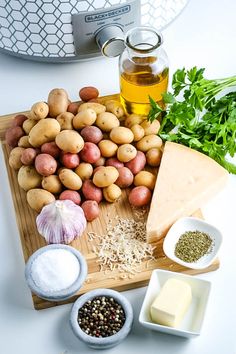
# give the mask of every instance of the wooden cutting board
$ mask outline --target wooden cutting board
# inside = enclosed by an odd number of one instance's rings
[[[106,227],[108,220],[114,220],[118,216],[122,218],[133,219],[137,218],[137,212],[131,208],[127,200],[127,191],[123,191],[122,198],[117,202],[112,204],[106,203],[101,203],[100,207],[101,209],[99,218],[89,223],[83,236],[70,244],[74,247],[80,250],[87,260],[88,266],[88,276],[84,285],[78,293],[78,294],[65,302],[50,302],[42,299],[32,294],[35,309],[43,309],[74,301],[78,295],[97,288],[111,288],[121,291],[144,286],[148,283],[152,270],[158,268],[195,275],[196,274],[208,272],[215,270],[219,267],[219,260],[214,261],[208,268],[201,270],[194,270],[186,268],[173,262],[164,255],[162,246],[163,242],[162,240],[156,244],[156,248],[154,252],[155,260],[150,260],[142,262],[137,273],[133,274],[115,271],[100,271],[100,267],[96,255],[93,251],[98,242],[98,239],[88,237],[88,232],[93,232],[99,235],[106,233]],[[17,173],[8,165],[9,149],[6,145],[4,138],[5,131],[9,127],[14,116],[20,113],[16,113],[0,117],[0,137],[11,191],[14,204],[17,222],[25,261],[38,249],[46,245],[43,237],[38,234],[36,227],[35,221],[37,214],[28,205],[26,199],[26,194],[19,186],[17,180]],[[118,95],[100,97],[101,104],[104,100],[111,99],[119,99]],[[194,215],[201,218],[203,214],[199,211]]]

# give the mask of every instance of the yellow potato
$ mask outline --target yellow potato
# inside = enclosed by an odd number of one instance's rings
[[[10,167],[11,167],[15,170],[16,170],[20,169],[23,164],[21,161],[21,156],[23,152],[25,149],[22,147],[16,147],[12,149],[9,156],[9,163]]]
[[[98,114],[105,112],[106,108],[105,106],[99,103],[93,102],[85,102],[87,103],[83,103],[79,106],[78,111],[79,112],[84,111],[82,110],[87,110],[88,108],[93,110]]]
[[[123,162],[127,162],[131,160],[136,157],[137,153],[137,151],[135,147],[133,145],[129,144],[124,144],[120,146],[117,151],[117,157],[119,161]]]
[[[26,134],[30,134],[29,133],[33,127],[37,124],[37,121],[32,119],[26,119],[23,123],[22,127]]]
[[[51,117],[55,117],[55,118],[60,114],[67,111],[67,108],[69,104],[68,94],[67,93],[64,89],[60,89],[56,88],[56,89],[51,90],[48,96],[49,116]]]
[[[56,118],[59,123],[61,127],[61,130],[71,130],[73,129],[73,125],[72,123],[74,116],[74,114],[70,112],[64,112],[60,114]]]
[[[27,192],[27,201],[31,208],[38,212],[39,213],[45,205],[47,205],[55,201],[55,198],[53,194],[43,189],[35,188],[36,189],[32,189]]]
[[[36,102],[31,108],[29,115],[30,119],[37,120],[43,119],[47,117],[49,112],[49,107],[47,103],[43,102]]]
[[[137,142],[136,146],[138,150],[145,152],[153,148],[161,148],[162,144],[162,140],[159,136],[152,134],[150,135],[144,136],[141,140]]]
[[[104,166],[106,161],[106,159],[102,156],[92,165],[95,167]]]
[[[65,168],[62,168],[59,173],[59,178],[62,184],[67,188],[73,190],[79,190],[82,186],[82,181],[80,177],[73,171],[69,169]]]
[[[18,144],[19,147],[28,148],[33,146],[29,143],[29,137],[30,136],[26,135],[24,136],[23,136],[19,139]]]
[[[81,129],[87,126],[90,126],[94,124],[97,118],[97,114],[96,114],[95,110],[94,110],[90,108],[86,108],[88,109],[78,112],[77,114],[73,119],[73,125],[75,129]]]
[[[49,175],[51,176],[43,177],[42,184],[43,189],[44,189],[54,194],[60,193],[62,190],[62,185],[60,180],[58,176],[56,175]]]
[[[107,111],[113,113],[121,122],[125,117],[125,112],[123,107],[120,101],[114,100],[109,100],[105,102],[106,110]]]
[[[93,172],[93,166],[89,163],[81,162],[77,168],[76,166],[75,172],[81,179],[83,181],[90,178],[92,176]]]
[[[112,157],[116,154],[118,147],[115,143],[110,140],[108,140],[104,139],[106,140],[101,140],[98,145],[99,149],[100,149],[101,153],[102,156],[107,158]]]
[[[21,188],[27,191],[34,188],[41,187],[42,176],[37,172],[34,166],[27,166],[23,165],[25,166],[21,166],[18,172],[18,177],[17,175],[18,182]]]
[[[153,173],[146,171],[140,171],[139,173],[135,175],[134,181],[134,185],[137,186],[144,186],[151,190],[153,190],[155,186],[156,178],[156,177]]]
[[[130,128],[134,136],[134,140],[135,142],[140,140],[144,137],[145,133],[143,127],[141,125],[137,124],[134,125]]]
[[[148,150],[146,154],[146,157],[148,165],[155,167],[157,167],[159,166],[161,161],[162,153],[161,149],[157,148],[153,148],[149,150]]]
[[[29,143],[34,147],[39,147],[44,143],[53,141],[60,131],[60,125],[56,119],[51,118],[47,118],[45,119],[39,120],[37,124],[30,130],[29,135]]]
[[[65,152],[76,153],[77,153],[83,149],[84,145],[84,141],[80,134],[77,132],[73,130],[63,130],[57,135],[55,141],[58,147]]]
[[[101,166],[97,172],[96,171],[93,177],[93,183],[98,187],[103,187],[101,188],[107,187],[114,183],[117,179],[119,175],[119,173],[117,169],[115,167],[111,166]]]
[[[131,143],[134,139],[134,135],[130,129],[125,127],[116,127],[112,129],[110,133],[110,139],[114,142],[118,144],[126,144]]]
[[[107,201],[112,203],[119,199],[122,193],[120,187],[115,184],[111,184],[110,186],[103,188],[103,195],[106,200]]]
[[[143,127],[145,134],[145,135],[156,134],[157,134],[160,128],[160,123],[157,119],[152,122],[148,121],[149,120],[144,120],[141,124],[142,128]]]
[[[128,116],[125,120],[125,126],[129,128],[130,128],[134,125],[137,124],[141,124],[141,122],[146,118],[143,116],[135,114],[132,114]]]
[[[113,113],[108,112],[104,112],[99,114],[98,115],[95,123],[102,131],[107,132],[109,132],[114,128],[119,126],[120,124],[119,120],[118,119]]]

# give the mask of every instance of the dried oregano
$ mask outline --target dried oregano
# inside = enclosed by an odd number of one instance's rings
[[[199,259],[205,255],[210,252],[213,241],[209,235],[203,232],[196,230],[194,231],[188,231],[181,235],[175,247],[175,256],[184,261],[190,263],[198,261]]]

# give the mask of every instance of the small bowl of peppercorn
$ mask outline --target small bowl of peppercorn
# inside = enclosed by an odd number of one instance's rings
[[[131,304],[123,295],[116,291],[109,289],[97,289],[86,293],[77,299],[72,308],[70,318],[70,323],[73,331],[76,336],[90,347],[94,349],[107,349],[117,345],[126,338],[131,329],[133,321],[133,310]]]
[[[175,262],[186,267],[194,269],[204,269],[211,265],[216,258],[222,242],[222,234],[219,229],[203,220],[193,217],[183,217],[173,224],[166,236],[163,243],[163,249],[166,256]]]

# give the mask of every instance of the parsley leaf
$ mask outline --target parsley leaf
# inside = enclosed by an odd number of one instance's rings
[[[174,96],[175,95],[173,95],[169,92],[165,93],[162,94],[163,100],[165,104],[174,103],[176,100]]]
[[[163,111],[163,110],[154,99],[151,99],[153,98],[149,96],[149,99],[151,108],[147,118],[148,121],[152,122],[158,118]]]

